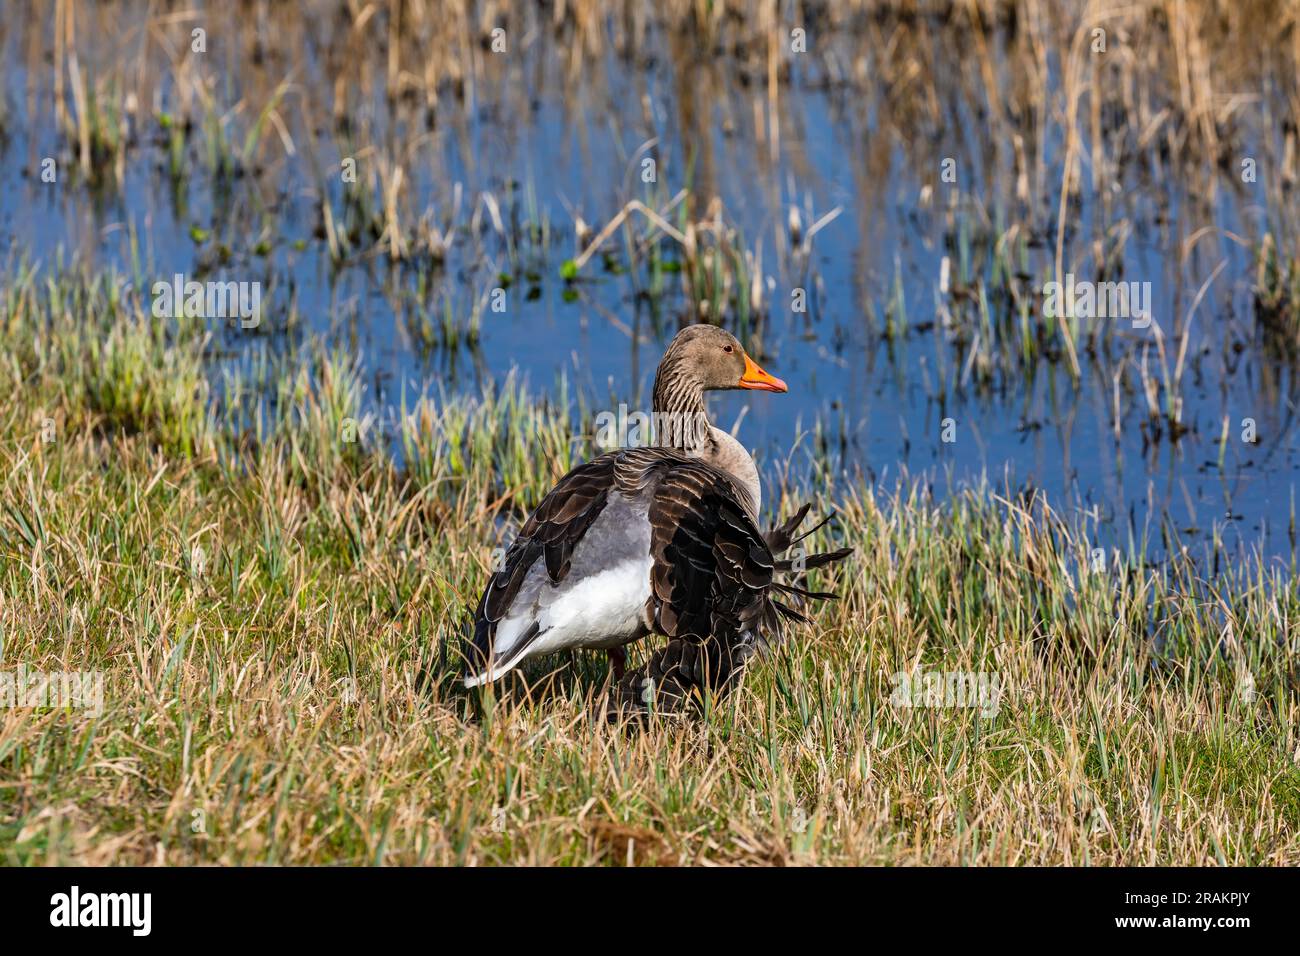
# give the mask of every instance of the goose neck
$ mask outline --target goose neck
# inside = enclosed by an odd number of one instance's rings
[[[657,446],[692,451],[704,450],[712,444],[710,425],[701,386],[676,363],[666,361],[660,367],[656,376],[652,402],[653,406],[655,442]]]

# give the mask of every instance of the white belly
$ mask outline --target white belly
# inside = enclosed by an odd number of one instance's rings
[[[619,646],[635,637],[642,626],[642,615],[651,591],[650,584],[651,559],[648,555],[640,561],[626,561],[582,581],[555,598],[537,618],[542,632],[530,648],[528,656],[573,648],[607,648]]]
[[[497,627],[493,644],[493,668],[465,680],[467,688],[495,679],[530,657],[567,649],[600,649],[620,646],[644,634],[643,613],[651,592],[650,529],[646,503],[629,501],[616,494],[574,549],[569,572],[558,585],[551,582],[541,557],[531,567],[512,605]],[[536,622],[538,635],[525,646],[519,646]]]

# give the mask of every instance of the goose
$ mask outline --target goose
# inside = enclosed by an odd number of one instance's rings
[[[776,593],[818,599],[835,596],[776,581],[775,574],[797,566],[781,556],[796,540],[793,532],[809,509],[806,504],[792,519],[764,534],[757,528],[761,491],[757,467],[739,440],[708,423],[705,390],[742,389],[783,393],[787,384],[756,365],[732,334],[711,324],[685,326],[671,341],[657,369],[653,391],[654,444],[613,450],[569,471],[539,503],[490,577],[475,612],[463,683],[468,688],[495,681],[530,658],[567,649],[605,649],[610,655],[614,680],[608,712],[682,709],[686,701],[723,693],[736,683],[748,659],[781,635],[781,620],[807,620],[800,612],[776,599]],[[625,671],[625,645],[655,633],[669,639],[640,669]],[[842,560],[851,548],[826,554],[800,556],[799,570]]]

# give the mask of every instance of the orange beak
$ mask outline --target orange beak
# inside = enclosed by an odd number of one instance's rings
[[[737,385],[741,388],[779,392],[784,392],[788,391],[786,383],[763,370],[746,353],[745,357],[745,370]]]

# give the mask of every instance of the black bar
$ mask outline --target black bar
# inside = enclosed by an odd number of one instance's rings
[[[927,947],[943,941],[1126,939],[1230,942],[1259,931],[1278,933],[1292,926],[1300,879],[1295,870],[1271,869],[755,869],[566,870],[482,869],[443,870],[323,868],[51,869],[1,870],[5,946],[27,939],[111,939],[127,945],[200,940],[206,945],[284,942],[340,945],[427,932],[444,944],[455,938],[500,940],[514,932],[549,946],[585,940],[587,945],[654,930],[655,921],[678,923],[683,943],[703,931],[733,944],[746,937],[771,944],[773,933],[853,934],[866,941],[887,933],[920,934]],[[130,916],[143,928],[144,896],[129,910],[120,896],[102,912],[123,914],[117,927],[53,926],[70,912],[74,885],[83,912],[98,911],[99,899],[87,904],[88,894],[149,894],[148,935],[136,935]]]

